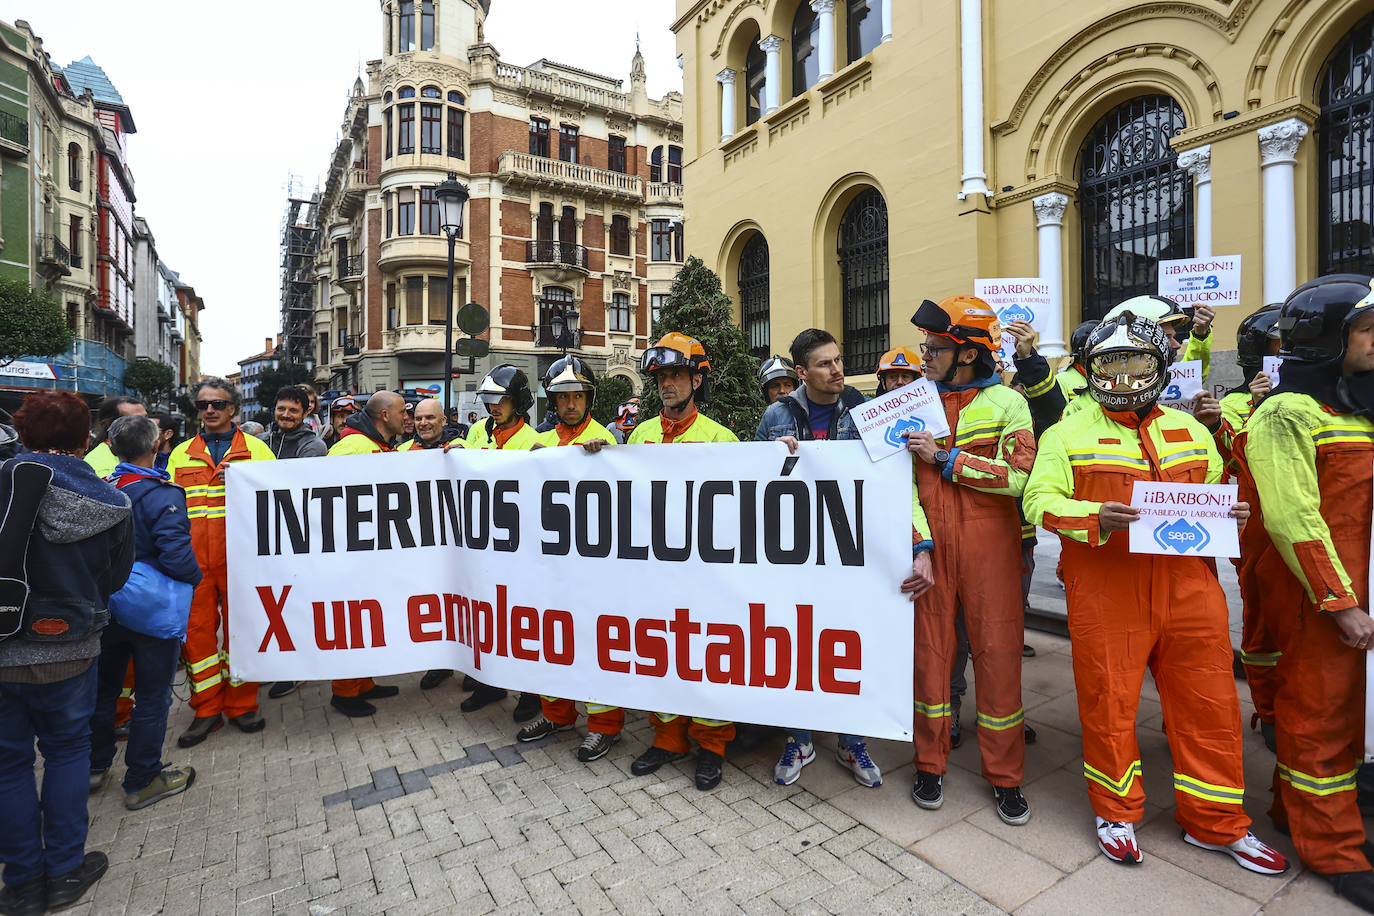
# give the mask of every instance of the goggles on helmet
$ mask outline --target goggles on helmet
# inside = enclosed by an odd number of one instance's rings
[[[691,369],[695,368],[688,355],[671,347],[655,346],[646,350],[641,358],[641,371],[649,372],[664,368],[681,367]]]

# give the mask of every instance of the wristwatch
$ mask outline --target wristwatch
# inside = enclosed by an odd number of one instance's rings
[[[934,454],[934,463],[936,467],[943,471],[951,456],[949,451],[943,448],[938,448]]]

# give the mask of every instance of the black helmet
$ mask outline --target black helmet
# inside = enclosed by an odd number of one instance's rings
[[[1237,331],[1237,364],[1244,368],[1261,369],[1264,358],[1270,355],[1271,343],[1279,339],[1279,332],[1277,326],[1281,305],[1276,303],[1264,306],[1242,320]]]
[[[577,356],[567,355],[553,362],[546,371],[542,381],[545,392],[551,400],[556,393],[581,391],[587,393],[587,405],[589,410],[594,401],[596,382],[595,375],[585,361]]]
[[[1335,362],[1343,357],[1346,345],[1346,328],[1359,311],[1374,305],[1374,280],[1367,276],[1356,274],[1331,274],[1308,282],[1297,288],[1283,304],[1277,323],[1283,343],[1278,355],[1286,360],[1315,363]]]
[[[497,405],[505,396],[510,398],[517,414],[526,415],[534,403],[534,397],[525,374],[522,370],[511,364],[502,364],[495,367],[486,374],[477,390],[478,397],[484,404]]]
[[[1124,310],[1116,317],[1104,320],[1091,334],[1087,343],[1087,378],[1090,395],[1109,411],[1146,410],[1156,402],[1168,384],[1169,376],[1170,349],[1167,335],[1157,322]]]
[[[1092,332],[1101,324],[1100,320],[1095,319],[1080,323],[1072,332],[1070,340],[1070,349],[1072,357],[1074,363],[1080,366],[1085,366],[1087,341]]]

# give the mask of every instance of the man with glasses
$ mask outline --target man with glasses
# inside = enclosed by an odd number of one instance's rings
[[[194,721],[177,741],[182,748],[196,746],[221,727],[225,715],[239,730],[250,733],[262,730],[266,723],[258,711],[257,684],[232,681],[230,675],[227,625],[228,595],[225,526],[225,476],[229,465],[235,461],[270,460],[275,457],[267,444],[242,432],[234,422],[240,407],[240,392],[226,379],[210,376],[195,386],[193,396],[202,431],[173,450],[167,469],[173,481],[185,489],[193,548],[203,576],[193,595],[183,653],[189,676]]]

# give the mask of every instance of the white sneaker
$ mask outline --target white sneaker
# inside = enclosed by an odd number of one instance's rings
[[[1261,841],[1248,831],[1244,837],[1229,844],[1210,844],[1197,839],[1186,831],[1183,835],[1184,842],[1200,848],[1228,853],[1243,868],[1258,873],[1268,875],[1277,875],[1285,873],[1289,866],[1284,856]]]
[[[799,743],[789,736],[787,743],[779,761],[775,766],[775,782],[780,785],[790,785],[796,782],[800,777],[803,767],[815,759],[815,751],[813,742]]]
[[[1137,843],[1133,824],[1107,821],[1100,817],[1096,817],[1096,825],[1099,849],[1112,861],[1127,865],[1135,865],[1142,862],[1143,856]]]
[[[859,784],[868,787],[880,787],[882,783],[880,770],[870,757],[865,742],[860,741],[848,747],[837,747],[836,758],[839,763],[850,770]]]

